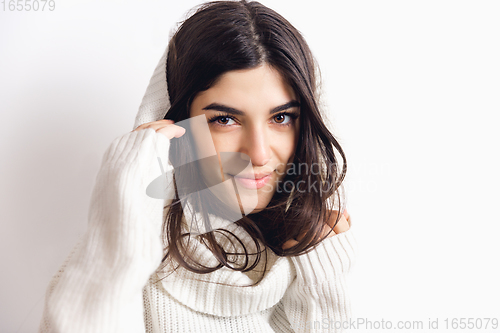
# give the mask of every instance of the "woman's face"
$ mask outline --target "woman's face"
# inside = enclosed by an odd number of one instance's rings
[[[217,179],[226,183],[227,188],[237,186],[240,206],[246,214],[259,211],[267,206],[275,192],[278,184],[285,177],[288,166],[293,160],[299,134],[299,123],[300,107],[295,92],[282,78],[280,74],[267,64],[252,69],[231,71],[226,73],[209,89],[198,94],[193,101],[190,110],[190,118],[205,114],[211,140],[194,126],[192,133],[198,152],[206,156],[206,152],[215,149],[219,159],[219,166],[202,167],[203,176],[207,181]],[[226,163],[228,157],[221,152],[242,153],[240,154],[229,154],[230,163]],[[243,170],[227,165],[240,166],[248,166]],[[240,163],[233,159],[239,159]]]

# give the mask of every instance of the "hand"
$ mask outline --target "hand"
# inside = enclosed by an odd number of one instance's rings
[[[333,229],[333,232],[330,231],[333,225],[334,225],[338,215],[338,211],[333,211],[328,222],[328,226],[325,225],[323,232],[321,237],[324,237],[329,231],[330,235],[327,237],[331,237],[335,235],[349,230],[351,223],[350,216],[345,209],[344,212],[337,224]],[[285,242],[282,247],[285,250],[296,245],[301,239],[305,236],[306,232],[302,232],[296,239],[291,239]]]
[[[182,127],[174,124],[174,121],[169,119],[163,119],[161,120],[155,121],[143,124],[139,126],[131,132],[136,131],[143,129],[150,128],[155,129],[155,131],[164,135],[169,139],[178,138],[185,134],[186,130]]]

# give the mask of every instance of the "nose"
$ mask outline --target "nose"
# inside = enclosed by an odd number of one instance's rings
[[[240,152],[244,153],[250,157],[251,161],[254,166],[264,166],[270,161],[271,157],[271,151],[268,132],[264,128],[257,126],[248,129],[242,139],[242,143]]]

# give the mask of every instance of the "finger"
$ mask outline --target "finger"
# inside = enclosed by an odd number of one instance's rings
[[[342,215],[340,219],[334,229],[333,229],[337,235],[338,234],[346,231],[349,230],[350,226],[350,225],[345,216],[346,215]]]
[[[164,135],[169,139],[176,138],[178,138],[185,134],[186,130],[186,129],[180,126],[175,125],[171,124],[160,128],[156,130],[158,134],[159,133],[160,133]]]
[[[177,125],[174,125],[172,120],[160,120],[158,121],[152,122],[144,124],[138,127],[135,131],[148,128],[153,129],[157,132],[162,134],[166,136],[167,138],[171,139],[175,137],[180,137],[185,133],[185,129]]]
[[[282,248],[285,250],[294,246],[299,243],[298,242],[298,241],[295,240],[295,239],[291,239],[287,241],[283,244]]]
[[[349,213],[348,214],[347,210],[344,210],[344,214],[349,224],[350,227],[351,225],[351,217]]]
[[[155,129],[155,130],[166,124],[173,124],[174,122],[173,120],[169,119],[164,119],[160,120],[146,123],[140,125],[135,129],[132,131],[137,131],[142,129],[151,128]]]
[[[335,229],[332,230],[332,226],[329,225],[325,225],[322,233],[322,237],[330,237],[336,234]]]
[[[337,220],[339,212],[338,210],[332,210],[330,216],[329,214],[329,219],[327,224],[332,228],[335,224]]]
[[[297,239],[298,241],[302,240],[302,239],[306,234],[307,232],[306,231],[301,233],[297,236],[296,240]]]

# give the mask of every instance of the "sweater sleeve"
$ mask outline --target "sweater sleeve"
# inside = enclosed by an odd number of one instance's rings
[[[131,132],[116,138],[105,152],[92,193],[88,217],[88,225],[87,230],[50,283],[46,291],[44,309],[38,332],[109,332],[145,332],[144,316],[143,289],[151,275],[160,265],[163,254],[163,247],[161,239],[161,230],[165,200],[152,198],[146,194],[146,187],[161,174],[158,156],[168,172],[173,168],[167,165],[170,140],[165,136],[150,128]]]
[[[353,235],[351,226],[349,230],[327,238],[309,252],[298,256],[290,257],[294,265],[297,275],[282,299],[283,309],[294,332],[343,332],[342,328],[351,317],[351,310],[346,281],[346,277],[355,261],[356,241]]]

